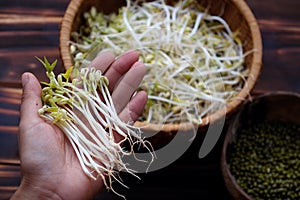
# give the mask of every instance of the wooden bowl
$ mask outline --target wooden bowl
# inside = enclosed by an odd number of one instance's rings
[[[253,200],[255,199],[245,192],[245,191],[237,182],[235,178],[230,171],[228,160],[232,151],[233,144],[236,140],[238,134],[242,128],[254,126],[252,125],[265,121],[269,121],[278,120],[282,121],[291,122],[295,124],[300,124],[300,94],[288,92],[273,92],[262,95],[256,97],[251,101],[244,104],[240,112],[232,119],[227,131],[224,141],[223,146],[221,158],[221,167],[223,176],[227,189],[234,199],[239,200]]]
[[[222,18],[226,20],[232,30],[239,30],[240,34],[240,38],[243,43],[243,48],[244,52],[254,49],[254,52],[248,55],[245,59],[245,66],[251,71],[244,86],[235,99],[229,103],[223,108],[214,113],[209,115],[203,119],[203,124],[199,126],[205,126],[235,111],[243,101],[247,99],[257,80],[261,71],[262,55],[262,44],[260,32],[256,19],[248,6],[243,0],[198,0],[199,4],[208,9],[210,14],[215,15],[220,15],[222,12]],[[71,39],[71,33],[76,30],[77,30],[83,19],[81,17],[83,13],[89,10],[92,5],[96,7],[100,12],[109,13],[116,11],[120,7],[126,5],[126,0],[71,0],[67,8],[61,24],[60,37],[60,52],[64,67],[67,68],[73,65],[73,63],[68,44]],[[135,125],[139,126],[148,127],[147,129],[155,131],[170,132],[179,130],[189,130],[193,125],[189,123],[173,124],[165,124],[161,125],[157,124],[150,124],[143,122],[136,122]]]

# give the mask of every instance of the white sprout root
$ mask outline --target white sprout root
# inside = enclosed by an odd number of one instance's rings
[[[47,69],[46,73],[50,83],[42,83],[46,86],[42,88],[42,96],[43,106],[39,111],[40,116],[50,121],[62,130],[70,142],[76,154],[83,171],[89,177],[96,180],[100,177],[103,179],[104,185],[115,193],[125,198],[125,197],[115,191],[112,186],[112,181],[116,181],[125,187],[127,186],[118,178],[118,172],[123,171],[127,172],[137,177],[134,170],[128,168],[127,164],[121,159],[125,156],[134,156],[134,146],[141,146],[149,151],[153,157],[151,144],[142,138],[142,133],[140,129],[120,120],[114,106],[108,87],[108,79],[100,73],[102,72],[93,68],[81,68],[77,79],[69,80],[73,69],[71,66],[64,74],[59,74],[56,79],[53,71],[56,61],[50,64],[45,57],[44,61],[38,58]],[[124,142],[128,145],[129,149],[124,148]],[[149,163],[150,165],[154,157]]]
[[[244,65],[244,59],[251,51],[243,52],[242,43],[238,36],[238,32],[233,32],[225,20],[218,16],[213,16],[198,7],[193,0],[182,0],[173,5],[167,5],[164,0],[144,1],[133,1],[127,0],[127,6],[120,8],[118,13],[105,15],[92,7],[89,12],[83,13],[86,21],[77,32],[73,33],[73,39],[70,43],[70,50],[76,66],[87,64],[93,59],[100,50],[109,49],[119,54],[128,49],[137,49],[148,69],[143,81],[141,87],[147,90],[149,95],[148,102],[142,116],[139,120],[157,124],[170,123],[190,122],[198,124],[202,124],[202,118],[214,112],[234,99],[243,87],[249,71]]]

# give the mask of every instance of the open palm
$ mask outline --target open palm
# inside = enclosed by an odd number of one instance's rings
[[[43,198],[56,199],[91,199],[99,190],[103,184],[101,179],[95,181],[86,176],[82,170],[72,146],[59,128],[39,117],[38,110],[42,107],[41,96],[41,87],[38,80],[31,73],[24,73],[22,77],[23,93],[21,108],[21,114],[19,140],[19,146],[21,165],[22,178],[20,187],[11,199],[39,199]],[[132,97],[146,72],[145,66],[140,62],[138,62],[138,53],[134,51],[128,51],[117,58],[110,52],[101,53],[91,64],[91,66],[101,70],[109,80],[109,86],[114,104],[121,120],[128,122],[135,122],[143,109],[147,99],[146,92],[140,92]]]

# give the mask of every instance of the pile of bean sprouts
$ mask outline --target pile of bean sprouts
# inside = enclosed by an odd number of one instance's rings
[[[238,32],[232,32],[226,21],[219,16],[211,15],[197,7],[195,1],[189,0],[182,0],[173,5],[167,5],[164,0],[156,0],[149,2],[127,0],[127,6],[120,8],[118,12],[105,15],[93,7],[83,15],[87,23],[81,25],[80,29],[72,34],[72,41],[70,41],[70,51],[76,67],[88,65],[100,50],[109,49],[118,55],[129,49],[135,49],[139,51],[142,59],[148,70],[141,85],[148,93],[148,101],[144,112],[139,120],[156,124],[188,122],[201,124],[203,117],[207,116],[224,106],[235,98],[244,85],[249,71],[244,65],[244,58],[248,53],[243,52],[242,43],[238,36]]]
[[[56,62],[50,64],[46,58],[42,60],[38,58],[47,69],[46,74],[49,79],[49,83],[43,82],[42,97],[43,106],[39,111],[39,115],[43,118],[50,121],[61,129],[70,142],[76,154],[83,171],[89,177],[95,180],[101,177],[107,189],[110,189],[117,194],[123,197],[114,190],[112,186],[112,181],[116,181],[126,187],[126,185],[118,178],[118,172],[123,171],[127,172],[137,177],[134,170],[130,169],[127,163],[123,162],[125,156],[133,156],[138,160],[135,155],[134,147],[136,146],[145,148],[152,154],[151,144],[142,138],[142,133],[140,129],[123,121],[119,118],[113,103],[108,87],[108,79],[102,75],[101,71],[94,68],[81,68],[80,71],[73,74],[73,68],[71,67],[64,73],[59,74],[57,78],[53,72]],[[78,73],[78,77],[70,81],[70,76]],[[123,143],[127,144],[125,149]],[[149,164],[153,161],[153,156],[151,161]]]

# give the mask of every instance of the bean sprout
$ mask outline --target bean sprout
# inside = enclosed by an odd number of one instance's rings
[[[134,170],[128,168],[128,164],[123,161],[124,157],[133,155],[136,159],[135,154],[134,147],[141,145],[151,153],[152,159],[150,165],[153,160],[153,156],[151,144],[147,141],[143,139],[142,133],[140,129],[130,124],[131,122],[124,122],[120,120],[113,103],[108,87],[108,79],[102,75],[101,71],[94,68],[81,68],[78,77],[70,81],[69,79],[74,68],[70,67],[65,73],[60,74],[56,77],[53,71],[57,61],[50,64],[46,58],[42,60],[38,58],[47,70],[46,74],[49,79],[49,83],[42,83],[46,86],[42,88],[42,96],[43,106],[39,111],[39,115],[43,118],[50,121],[57,126],[63,131],[70,142],[76,154],[83,171],[90,178],[96,180],[100,177],[102,178],[105,186],[124,198],[112,188],[112,179],[127,187],[119,179],[116,174],[121,171],[125,171],[137,177]],[[124,143],[129,145],[129,149],[124,147]],[[118,133],[120,139],[115,138]],[[77,74],[76,69],[73,74]]]
[[[106,15],[96,11],[95,7],[84,14],[86,21],[75,34],[77,38],[72,41],[71,48],[75,64],[78,68],[82,63],[92,61],[87,59],[87,55],[96,55],[101,49],[110,49],[119,55],[128,49],[135,49],[139,51],[142,59],[148,70],[141,85],[144,90],[148,91],[149,97],[145,110],[139,120],[158,124],[165,123],[177,123],[189,121],[201,125],[202,119],[198,116],[207,116],[234,99],[242,88],[249,72],[244,65],[244,59],[250,52],[244,53],[241,41],[238,37],[238,32],[232,32],[226,21],[219,16],[213,16],[195,6],[193,0],[183,0],[173,5],[167,5],[164,0],[156,0],[148,2],[127,0],[127,6],[121,7],[118,12]],[[76,59],[78,54],[85,54],[80,59]],[[92,43],[98,43],[98,48],[92,47]]]

